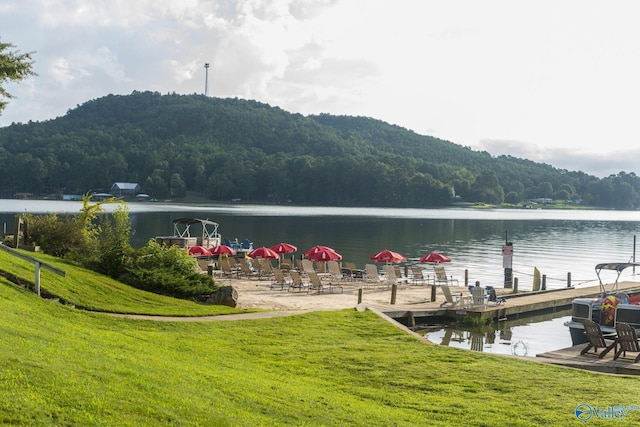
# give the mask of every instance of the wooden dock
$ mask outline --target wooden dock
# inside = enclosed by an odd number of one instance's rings
[[[579,354],[588,344],[581,344],[575,346],[543,353],[537,355],[536,361],[567,367],[592,371],[610,374],[625,375],[640,375],[640,363],[634,363],[633,359],[637,356],[637,353],[629,353],[626,358],[621,356],[616,360],[614,360],[614,351],[612,350],[601,359],[593,352],[583,355]]]
[[[379,311],[399,322],[411,327],[419,323],[429,323],[429,319],[445,319],[454,320],[461,316],[498,321],[518,318],[540,314],[566,310],[571,308],[572,302],[575,298],[589,298],[598,296],[601,292],[600,286],[588,286],[590,287],[568,288],[536,292],[526,292],[515,294],[500,293],[500,296],[506,296],[507,302],[499,305],[490,302],[487,306],[448,307],[440,307],[440,303],[427,302],[411,305],[378,307]],[[640,282],[622,282],[617,284],[619,292],[625,292],[631,295],[640,293]]]

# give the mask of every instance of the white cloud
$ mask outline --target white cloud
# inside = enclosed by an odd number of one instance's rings
[[[35,51],[37,77],[19,85],[11,84],[6,88],[17,97],[0,118],[0,125],[21,121],[49,119],[61,115],[74,106],[109,93],[129,93],[134,90],[156,90],[161,92],[196,93],[204,92],[205,62],[209,62],[209,95],[251,98],[304,114],[323,112],[374,117],[426,134],[497,154],[531,153],[532,159],[596,170],[592,157],[602,155],[603,148],[620,153],[640,139],[635,123],[636,101],[640,96],[640,52],[637,48],[640,30],[635,21],[640,4],[627,0],[610,3],[570,0],[564,2],[489,0],[485,1],[381,0],[135,0],[5,0],[0,7],[0,19],[3,23],[2,40],[12,42],[22,51]],[[627,162],[628,172],[638,168]],[[526,141],[514,145],[503,141]]]

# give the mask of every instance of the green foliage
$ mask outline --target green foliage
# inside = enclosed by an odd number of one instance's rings
[[[33,68],[33,62],[31,57],[32,53],[22,53],[10,50],[16,46],[9,43],[4,43],[0,42],[0,113],[6,108],[8,101],[12,96],[4,87],[5,84],[11,81],[17,82],[23,80],[29,76],[35,75]]]
[[[152,241],[142,248],[136,251],[129,245],[131,228],[128,207],[122,201],[111,215],[102,214],[104,204],[115,202],[114,198],[91,204],[91,195],[83,197],[83,206],[79,215],[59,217],[55,214],[26,216],[29,241],[40,244],[44,252],[73,260],[86,267],[140,289],[175,297],[193,299],[212,292],[217,288],[211,277],[196,272],[194,260],[183,250],[174,246],[167,247],[159,245]]]
[[[183,197],[187,194],[196,194],[223,201],[238,198],[249,202],[352,206],[428,207],[451,205],[455,189],[456,200],[500,204],[507,193],[516,192],[524,202],[527,198],[551,197],[557,191],[566,190],[573,199],[581,199],[594,205],[622,209],[634,209],[640,206],[640,177],[624,173],[601,180],[583,173],[556,169],[551,166],[509,156],[496,157],[429,136],[422,136],[403,128],[369,118],[327,115],[303,116],[254,101],[234,99],[219,99],[198,95],[163,95],[153,92],[135,92],[126,96],[109,95],[86,103],[55,120],[12,125],[0,130],[0,196],[10,197],[17,191],[37,193],[84,193],[89,190],[109,188],[116,181],[138,182],[154,198]]]
[[[63,257],[73,252],[80,253],[92,253],[92,242],[88,239],[79,216],[75,215],[59,215],[54,213],[46,215],[24,214],[22,216],[27,226],[25,232],[25,243],[33,245],[39,245],[44,252],[59,257]]]
[[[130,259],[130,263],[119,277],[119,280],[134,287],[161,294],[181,298],[197,298],[204,294],[209,294],[217,289],[211,277],[196,272],[194,262],[186,251],[176,246],[160,245],[151,240],[147,245],[137,250]]]
[[[84,263],[94,270],[110,277],[116,278],[125,272],[125,267],[132,255],[133,249],[130,244],[131,224],[129,218],[129,212],[128,207],[124,204],[120,204],[111,215],[104,215],[100,218],[99,235],[97,239],[97,251],[94,257],[85,257]]]

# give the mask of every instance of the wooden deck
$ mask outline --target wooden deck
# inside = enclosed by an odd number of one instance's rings
[[[637,353],[628,353],[626,358],[621,356],[616,360],[613,359],[614,355],[614,350],[610,351],[606,356],[601,359],[596,355],[592,353],[581,355],[580,353],[588,344],[581,344],[576,346],[544,353],[537,355],[536,360],[540,362],[604,373],[622,375],[640,375],[640,363],[634,363],[633,360],[637,355]]]
[[[412,327],[416,319],[441,318],[447,318],[454,319],[459,316],[467,316],[494,320],[513,319],[548,312],[562,311],[571,308],[572,301],[576,298],[587,298],[599,296],[600,292],[600,286],[588,286],[590,287],[570,288],[537,292],[525,292],[513,295],[503,293],[499,294],[507,297],[506,303],[501,304],[489,303],[486,307],[480,306],[454,307],[440,307],[440,303],[426,302],[419,304],[399,306],[391,305],[384,307],[378,307],[378,310],[390,317]],[[640,282],[619,282],[618,291],[633,294],[640,293]]]

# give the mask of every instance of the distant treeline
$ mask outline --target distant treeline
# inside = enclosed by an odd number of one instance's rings
[[[0,129],[0,197],[13,197],[16,193],[49,194],[77,194],[106,190],[115,182],[137,182],[144,192],[155,198],[179,198],[191,193],[217,201],[236,199],[258,203],[288,203],[308,205],[422,207],[447,206],[456,201],[518,204],[534,198],[548,198],[616,209],[636,209],[640,202],[640,180],[635,174],[622,172],[602,179],[581,172],[558,169],[551,166],[509,156],[497,157],[370,118],[326,115],[304,116],[254,101],[147,92],[135,92],[125,96],[110,95],[89,101],[54,120],[16,124]]]

